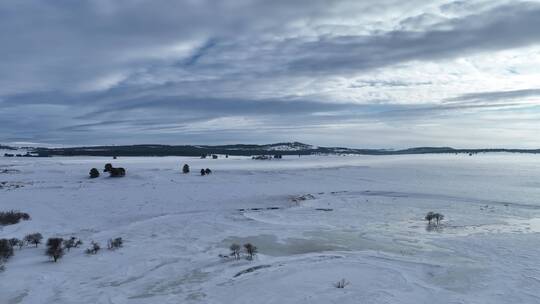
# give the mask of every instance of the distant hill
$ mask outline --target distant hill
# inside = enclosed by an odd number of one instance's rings
[[[52,156],[197,156],[213,154],[223,154],[244,156],[261,155],[300,155],[323,154],[347,154],[380,155],[418,154],[439,153],[467,153],[471,154],[489,152],[537,153],[540,153],[540,149],[456,149],[449,147],[420,147],[398,150],[372,149],[357,149],[341,147],[322,147],[310,145],[298,142],[285,142],[280,143],[261,145],[238,144],[232,145],[140,145],[106,146],[73,147],[67,148],[36,148],[30,149],[33,153],[43,157]]]

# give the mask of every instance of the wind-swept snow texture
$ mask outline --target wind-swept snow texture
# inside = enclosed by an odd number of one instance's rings
[[[31,214],[31,220],[0,228],[0,238],[23,237],[28,233],[41,232],[45,238],[77,236],[86,243],[80,248],[73,248],[55,264],[44,255],[45,247],[17,249],[0,274],[0,303],[157,303],[311,303],[505,303],[540,303],[540,157],[536,155],[502,154],[473,155],[327,156],[285,157],[281,160],[258,161],[242,157],[220,158],[216,160],[178,157],[146,158],[55,157],[51,158],[0,158],[0,181],[13,186],[0,188],[0,211],[19,210]],[[219,254],[228,255],[231,243],[243,244],[249,242],[258,247],[259,253],[253,261],[222,258]],[[101,170],[108,162],[127,169],[127,177],[111,178],[102,173],[98,179],[88,179],[88,172],[93,166]],[[105,247],[109,238],[123,237],[124,246],[114,251],[103,249],[94,256],[83,252],[93,240]],[[428,227],[423,219],[428,210],[441,213],[446,216],[440,227]],[[351,283],[342,290],[333,285],[342,279]],[[192,174],[181,174],[183,163],[190,164]],[[208,167],[214,172],[202,177],[197,172]]]

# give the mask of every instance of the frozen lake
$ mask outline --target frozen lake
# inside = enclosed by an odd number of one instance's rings
[[[29,213],[33,219],[0,228],[0,238],[23,237],[28,233],[41,232],[45,238],[77,236],[85,242],[82,249],[73,249],[55,264],[44,255],[44,247],[17,249],[0,274],[0,303],[416,303],[540,303],[540,156],[525,154],[480,154],[475,155],[332,156],[308,156],[260,161],[242,157],[207,159],[172,157],[122,157],[116,160],[97,157],[0,158],[0,212],[14,209]],[[231,243],[248,243],[258,246],[259,253],[253,261],[221,258],[219,254],[228,255]],[[101,170],[107,162],[127,168],[127,177],[88,179],[88,172],[93,166]],[[108,238],[123,237],[124,247],[116,251],[103,250],[96,255],[86,255],[83,250],[94,240],[105,246]],[[423,219],[428,211],[441,212],[446,218],[439,227],[428,226]],[[351,283],[343,289],[334,288],[333,284],[343,278]],[[185,162],[191,166],[192,174],[181,174],[181,167]],[[207,167],[213,169],[213,175],[199,176],[199,170]]]

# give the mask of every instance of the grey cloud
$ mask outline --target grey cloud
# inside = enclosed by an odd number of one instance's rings
[[[540,3],[526,2],[519,2],[515,4],[500,6],[479,14],[454,19],[439,24],[435,27],[441,29],[421,31],[394,31],[378,35],[369,36],[363,35],[357,36],[323,37],[313,42],[300,43],[296,50],[296,54],[304,54],[303,58],[292,60],[288,65],[290,71],[344,72],[376,68],[409,61],[417,60],[421,61],[450,58],[474,53],[508,49],[533,45],[540,43],[540,32],[535,29],[540,28]]]
[[[305,130],[313,138],[319,131],[323,142],[332,137],[329,126],[403,125],[412,127],[418,122],[455,116],[462,111],[490,111],[524,106],[516,98],[538,96],[538,89],[503,92],[479,92],[441,100],[435,96],[426,106],[420,99],[410,104],[384,96],[355,98],[354,94],[368,90],[386,91],[430,87],[436,82],[412,79],[406,81],[384,75],[371,79],[368,73],[410,62],[442,61],[465,56],[537,45],[540,41],[540,3],[516,1],[438,1],[428,3],[422,0],[336,1],[206,1],[112,1],[23,0],[0,2],[0,140],[21,140],[63,143],[115,143],[132,135],[134,142],[226,141],[262,141],[300,139]],[[211,131],[195,126],[231,118],[244,118],[249,121],[245,131],[234,125],[213,126]],[[333,93],[327,79],[343,81],[342,92]],[[347,79],[365,73],[363,79],[347,83]],[[440,3],[439,10],[427,8],[433,3]]]

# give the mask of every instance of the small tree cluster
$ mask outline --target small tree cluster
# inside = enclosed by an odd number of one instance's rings
[[[425,217],[425,220],[427,220],[429,225],[433,224],[432,223],[432,221],[435,221],[436,225],[439,225],[440,221],[441,221],[444,219],[444,215],[439,213],[436,213],[431,211],[427,213]]]
[[[200,172],[201,176],[208,175],[212,173],[212,171],[208,168],[204,169],[201,169]]]
[[[99,243],[92,241],[90,246],[91,247],[87,248],[85,252],[88,254],[97,254],[101,248],[99,244]]]
[[[90,178],[96,178],[100,176],[99,170],[95,168],[92,168],[89,173]]]
[[[10,211],[4,212],[0,212],[0,225],[10,225],[19,223],[20,220],[29,220],[30,218],[29,214],[27,213],[12,210]]]
[[[32,233],[34,234],[29,234],[25,236],[24,240],[26,243],[35,245],[37,248],[43,238],[43,236],[39,233]]]
[[[231,252],[230,254],[233,258],[237,260],[241,258],[242,254],[243,253],[245,254],[247,260],[252,260],[254,257],[258,252],[258,248],[250,243],[248,243],[244,244],[243,247],[242,247],[238,244],[234,243],[229,248]],[[242,248],[245,249],[242,253]]]
[[[182,168],[182,171],[184,174],[188,174],[190,172],[190,168],[188,164],[184,164]]]
[[[71,248],[77,248],[83,244],[83,242],[79,239],[75,237],[72,237],[63,241],[63,245],[69,252]]]
[[[121,237],[117,237],[119,238],[109,239],[108,244],[108,249],[110,250],[114,250],[122,247],[123,245],[123,240]]]
[[[33,244],[37,248],[42,241],[43,237],[40,233],[33,233],[25,236],[24,239],[13,238],[9,239],[0,239],[0,266],[10,257],[14,255],[14,248],[18,246],[20,249],[27,244]],[[55,237],[47,239],[45,254],[51,258],[56,262],[65,255],[65,249],[69,250],[72,248],[77,248],[84,243],[80,239],[73,237],[66,239]],[[100,249],[99,248],[94,250],[96,251]]]
[[[61,238],[50,238],[47,240],[46,247],[47,247],[46,251],[46,255],[47,255],[52,258],[54,262],[55,262],[64,255],[64,250],[63,246],[64,240]]]

